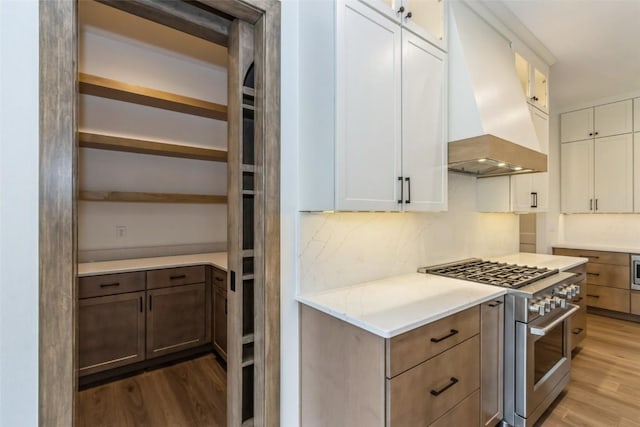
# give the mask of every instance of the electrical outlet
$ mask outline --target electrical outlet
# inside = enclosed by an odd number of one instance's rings
[[[115,227],[116,233],[116,238],[118,239],[122,239],[126,238],[127,231],[127,227],[125,226],[120,225]]]

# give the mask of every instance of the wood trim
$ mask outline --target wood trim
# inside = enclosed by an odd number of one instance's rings
[[[188,3],[180,1],[163,2],[152,0],[97,0],[98,2],[129,13],[194,36],[224,46],[228,46],[228,37],[231,21],[223,17]]]
[[[263,98],[264,166],[265,175],[264,192],[265,196],[264,201],[265,240],[264,247],[264,355],[264,425],[271,427],[280,426],[280,380],[281,376],[280,353],[281,338],[280,333],[281,288],[280,251],[280,223],[281,219],[280,204],[280,172],[281,168],[280,151],[280,77],[280,55],[281,34],[280,30],[281,12],[279,1],[270,0],[266,4],[265,16],[257,25],[257,34],[263,34],[264,46],[257,37],[258,53],[263,48],[264,72],[258,74]]]
[[[79,87],[80,93],[157,108],[219,120],[227,120],[227,106],[167,92],[126,83],[106,78],[91,75],[79,72]]]
[[[197,0],[201,3],[226,14],[237,18],[248,23],[253,24],[260,19],[263,13],[267,8],[266,4],[274,0],[260,0],[256,1],[246,0]]]
[[[75,284],[77,247],[75,194],[77,178],[77,152],[75,140],[77,117],[77,5],[75,1],[59,0],[39,2],[40,27],[39,48],[40,80],[39,130],[40,134],[39,241],[39,426],[73,426],[77,379],[76,288]]]
[[[116,151],[181,158],[223,162],[227,162],[227,151],[159,142],[92,133],[82,132],[78,132],[79,147]]]
[[[80,191],[79,196],[79,200],[88,201],[111,202],[133,202],[156,203],[175,203],[198,204],[225,204],[228,196],[218,195],[183,194],[179,193],[156,193],[134,192],[111,192],[89,191]]]

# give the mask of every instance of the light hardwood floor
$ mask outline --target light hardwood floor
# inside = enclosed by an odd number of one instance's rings
[[[596,315],[589,313],[587,322],[588,328],[587,336],[580,351],[573,360],[572,371],[572,379],[568,387],[535,426],[542,427],[569,426],[592,427],[640,427],[640,324]]]
[[[209,427],[226,426],[226,372],[216,360],[212,353],[195,359],[84,390],[78,393],[78,427],[110,426],[115,427],[141,426],[158,427]]]

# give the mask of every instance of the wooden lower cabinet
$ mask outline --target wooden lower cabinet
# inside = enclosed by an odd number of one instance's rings
[[[205,283],[157,289],[147,291],[147,337],[146,354],[147,358],[152,358],[205,344],[206,338],[206,324]]]
[[[638,291],[631,291],[631,297],[630,306],[631,314],[640,315],[640,292]]]
[[[474,307],[423,327],[422,341],[441,343],[451,338],[451,344],[444,345],[441,351],[433,353],[425,347],[421,352],[428,355],[395,375],[390,375],[394,354],[391,350],[393,341],[403,342],[417,339],[415,334],[420,328],[390,339],[383,338],[305,305],[300,305],[301,351],[301,425],[305,427],[314,426],[438,426],[480,426],[480,385],[481,374],[480,359],[481,337],[479,333],[480,306]],[[454,343],[453,337],[459,338],[469,318],[476,318],[475,334]],[[407,366],[402,361],[394,366]],[[448,334],[441,335],[441,329]]]
[[[145,311],[144,307],[145,291],[112,295],[81,299],[78,305],[78,353],[79,375],[82,376],[104,371],[113,368],[144,360],[145,356]]]
[[[480,318],[480,402],[481,425],[493,427],[503,419],[503,375],[504,371],[503,364],[504,334],[504,297],[481,304]],[[472,425],[470,424],[450,424],[454,425]]]
[[[615,288],[587,284],[587,304],[590,306],[625,313],[630,313],[630,290],[626,290]]]

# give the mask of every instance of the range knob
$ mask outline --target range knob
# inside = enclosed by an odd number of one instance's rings
[[[566,299],[562,298],[559,298],[559,304],[562,309],[565,309],[566,307]]]
[[[555,303],[553,304],[553,308],[552,305],[551,299],[547,297],[543,301],[544,308],[547,313],[551,311],[552,310],[550,309],[555,308]]]
[[[538,313],[542,317],[545,313],[545,309],[544,304],[540,304],[539,302],[534,302],[536,303],[531,303],[529,306],[529,311],[533,313]]]

